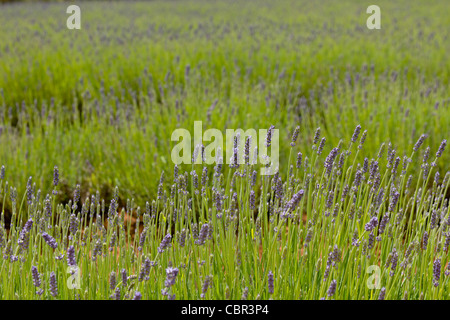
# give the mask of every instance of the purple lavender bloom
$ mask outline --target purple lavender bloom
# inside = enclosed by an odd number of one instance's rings
[[[170,287],[174,285],[175,283],[176,278],[179,272],[179,269],[177,268],[168,267],[170,268],[166,268],[166,274],[165,287],[169,288]]]
[[[45,241],[51,248],[56,249],[58,245],[58,244],[55,239],[45,232],[44,233],[43,231],[42,236]]]
[[[380,226],[378,232],[379,230],[379,234],[383,234],[386,226],[389,221],[389,217],[387,213],[383,216],[383,217],[380,223]]]
[[[122,269],[121,272],[122,281],[122,285],[126,287],[127,285],[127,279],[128,281],[127,273],[126,269]]]
[[[358,139],[359,134],[361,130],[361,126],[360,125],[356,125],[358,126],[356,127],[352,136],[351,140],[353,143],[357,141],[356,140]]]
[[[110,274],[109,281],[110,285],[110,289],[113,290],[116,286],[117,282],[116,278],[116,274],[113,270]]]
[[[441,260],[442,259],[438,258],[434,261],[433,267],[433,271],[434,285],[436,288],[439,284],[440,277],[441,273]]]
[[[40,287],[41,283],[40,275],[38,271],[36,266],[32,266],[32,275],[33,283],[35,287]]]
[[[140,282],[147,278],[150,272],[151,264],[152,264],[148,257],[146,258],[141,268],[138,280]]]
[[[298,205],[302,198],[305,190],[301,189],[295,194],[293,196],[290,201],[286,204],[283,214],[283,216],[287,215],[288,214],[294,210]]]
[[[326,139],[324,136],[321,140],[320,144],[318,148],[317,153],[318,154],[320,155],[322,153],[326,140]]]
[[[302,160],[302,154],[300,151],[297,155],[296,169],[297,168],[298,170],[301,166]]]
[[[56,297],[58,295],[58,291],[56,277],[55,273],[52,271],[50,274],[49,287],[50,285],[50,294],[54,297]]]
[[[361,140],[360,138],[360,143],[358,147],[358,149],[362,149],[364,143],[366,139],[367,134],[367,130],[365,130],[362,135]]]
[[[396,249],[394,248],[392,252],[391,259],[391,269],[390,276],[392,277],[394,274],[397,266],[398,260],[398,255]]]
[[[248,296],[248,291],[249,291],[248,287],[245,287],[242,294],[241,299],[242,300],[247,300]]]
[[[319,126],[316,130],[314,137],[313,142],[314,145],[318,143],[320,136],[320,128]]]
[[[29,233],[31,230],[33,224],[33,220],[30,218],[25,224],[19,235],[18,242],[19,246],[24,250],[28,249],[29,239]]]
[[[158,248],[158,252],[161,253],[165,251],[165,249],[170,247],[171,245],[171,238],[172,238],[170,233],[168,233],[164,238],[160,244],[160,246]]]
[[[428,240],[429,236],[427,232],[428,231],[425,231],[423,236],[423,240],[422,249],[425,250],[427,249]]]
[[[445,138],[441,143],[439,148],[436,154],[436,155],[437,158],[441,157],[442,154],[446,146],[447,142],[447,141]]]
[[[371,218],[369,222],[365,225],[365,230],[369,232],[371,231],[378,226],[378,218],[375,216]]]
[[[74,199],[72,207],[72,210],[76,210],[77,208],[77,204],[80,198],[80,186],[81,185],[77,184],[74,192]]]
[[[325,161],[324,166],[326,169],[326,173],[329,175],[331,173],[333,165],[333,163],[338,153],[338,148],[333,148],[330,153],[327,157]]]
[[[383,287],[380,292],[378,300],[385,300],[386,289],[387,288]]]
[[[327,293],[328,297],[330,297],[334,295],[336,290],[337,285],[337,281],[336,280],[332,280],[328,290]]]
[[[115,290],[114,294],[113,295],[113,299],[116,300],[120,300],[121,296],[120,289],[120,287],[117,287]]]
[[[138,251],[142,251],[143,245],[145,244],[147,229],[144,229],[141,234],[140,237]]]
[[[426,135],[424,134],[422,134],[419,138],[414,146],[413,151],[416,152],[417,152],[417,151],[423,143],[425,138],[426,138]]]
[[[251,138],[253,137],[249,136],[248,136],[245,142],[244,152],[244,156],[245,164],[249,164],[250,156],[250,155]]]
[[[68,254],[67,261],[69,266],[75,266],[77,265],[75,257],[75,249],[73,245],[71,245],[68,249]]]
[[[0,180],[3,180],[5,175],[5,167],[3,164],[0,170]]]
[[[195,242],[195,244],[199,245],[203,245],[205,243],[206,237],[208,233],[209,225],[206,223],[204,223],[201,228],[198,239]]]
[[[250,209],[253,210],[255,209],[255,193],[252,189],[250,192],[249,201],[250,205]]]
[[[207,291],[209,287],[211,282],[212,276],[206,276],[204,282],[202,286],[202,289],[201,298],[204,298]]]
[[[53,185],[56,187],[58,185],[59,181],[59,171],[57,166],[54,167],[53,181]]]
[[[134,296],[132,300],[141,300],[142,298],[142,296],[140,292],[138,291],[136,291]]]
[[[269,271],[268,276],[268,290],[269,294],[273,294],[274,292],[274,276],[272,272],[273,271]]]
[[[296,143],[296,139],[297,140],[300,128],[300,126],[297,126],[294,131],[292,137],[291,144],[290,142],[291,147],[294,147]]]
[[[208,178],[208,171],[207,167],[204,167],[202,171],[202,175],[201,182],[203,186],[205,186],[207,182]]]
[[[271,146],[272,136],[272,132],[275,127],[272,125],[271,125],[268,130],[266,138],[266,147],[270,147]]]

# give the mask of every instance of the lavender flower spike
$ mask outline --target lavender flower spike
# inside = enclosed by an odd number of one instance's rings
[[[269,294],[273,294],[274,292],[274,276],[272,272],[273,271],[269,271],[268,276],[268,288]]]
[[[45,232],[44,233],[43,231],[42,236],[45,241],[51,248],[56,249],[58,245],[58,244],[55,239]]]
[[[361,130],[361,126],[359,124],[355,129],[353,134],[351,140],[353,143],[357,141],[355,140],[357,140]]]
[[[32,266],[32,275],[33,283],[35,287],[40,287],[41,283],[40,276],[40,274],[39,274],[36,266]]]
[[[75,257],[75,249],[73,245],[71,245],[68,249],[68,254],[67,261],[69,266],[75,266],[77,265]]]
[[[53,270],[50,274],[49,287],[50,285],[50,294],[54,297],[56,297],[58,294],[58,290],[57,285],[55,272],[54,274]]]
[[[330,297],[334,295],[336,290],[337,282],[336,280],[332,280],[329,288],[327,292],[328,297]]]
[[[441,143],[441,144],[436,154],[436,157],[441,157],[442,154],[446,146],[447,142],[447,141],[445,138]]]

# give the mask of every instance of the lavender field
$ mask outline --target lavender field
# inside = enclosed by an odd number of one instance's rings
[[[193,0],[180,2],[80,2],[82,29],[67,30],[67,3],[38,2],[0,3],[0,300],[172,300],[390,300],[449,300],[450,192],[449,139],[450,127],[450,18],[446,1],[378,1],[383,21],[379,31],[366,28],[366,6],[354,1],[232,1]],[[208,141],[190,151],[191,164],[174,164],[172,133],[178,129],[194,130],[194,121],[202,121],[204,130],[268,129],[261,143],[246,135],[233,136],[233,157],[241,162],[207,164],[205,153]],[[275,174],[264,175],[266,167],[257,162],[262,143],[271,152],[279,151],[279,165]]]

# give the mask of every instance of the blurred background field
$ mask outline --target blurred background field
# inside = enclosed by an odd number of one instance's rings
[[[60,172],[60,201],[71,199],[76,184],[81,184],[81,192],[93,194],[98,190],[105,197],[110,197],[114,186],[119,186],[121,206],[130,197],[142,204],[154,197],[161,172],[171,176],[174,168],[169,155],[174,144],[170,141],[172,131],[179,127],[192,131],[194,121],[203,121],[203,129],[265,129],[273,124],[280,132],[280,166],[286,168],[291,133],[298,124],[301,128],[297,152],[309,149],[315,128],[320,127],[326,139],[325,155],[344,138],[348,142],[357,124],[368,132],[364,150],[375,159],[381,142],[392,143],[400,157],[410,156],[412,146],[423,132],[428,135],[426,143],[434,154],[443,139],[448,139],[450,130],[449,89],[450,61],[450,19],[448,1],[376,1],[381,10],[381,30],[368,30],[366,24],[368,3],[356,1],[224,1],[80,2],[82,30],[67,30],[66,25],[68,3],[9,3],[0,5],[0,164],[6,167],[6,180],[22,194],[29,176],[44,193],[51,192],[53,168],[58,165]],[[437,167],[444,175],[449,169],[449,153],[445,151]]]

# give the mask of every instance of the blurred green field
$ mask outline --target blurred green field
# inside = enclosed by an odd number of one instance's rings
[[[61,176],[59,197],[61,201],[71,198],[76,184],[81,184],[81,190],[93,194],[98,190],[106,198],[115,186],[120,187],[120,204],[133,197],[139,204],[154,197],[161,172],[172,175],[170,135],[175,128],[185,128],[192,131],[194,120],[204,121],[204,129],[268,128],[272,124],[280,130],[280,166],[286,168],[292,129],[300,124],[301,130],[297,152],[310,148],[313,133],[318,126],[327,138],[324,154],[339,144],[340,138],[349,141],[356,124],[368,131],[365,150],[375,158],[381,142],[392,143],[400,157],[407,155],[421,134],[428,134],[427,143],[434,154],[443,139],[448,139],[450,130],[449,90],[450,60],[450,20],[448,1],[376,1],[381,9],[381,30],[367,30],[366,25],[368,3],[356,1],[226,1],[81,2],[82,30],[67,30],[66,25],[68,3],[1,4],[0,9],[0,163],[6,166],[6,180],[22,194],[29,176],[47,194],[51,189],[53,166],[59,166]],[[444,175],[449,169],[449,153],[445,151],[437,167]]]

